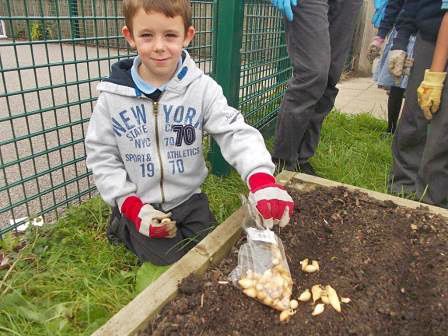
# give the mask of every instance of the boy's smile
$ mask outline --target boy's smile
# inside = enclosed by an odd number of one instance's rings
[[[122,30],[124,36],[131,47],[136,49],[141,61],[138,71],[141,77],[152,85],[158,87],[168,82],[175,73],[183,48],[189,44],[195,33],[194,28],[190,27],[185,33],[184,23],[181,16],[177,16],[170,18],[159,12],[145,12],[142,8],[137,11],[132,21],[132,33],[126,25]]]

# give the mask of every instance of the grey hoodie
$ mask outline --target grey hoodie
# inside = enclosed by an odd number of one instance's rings
[[[221,88],[212,78],[204,74],[195,64],[185,50],[181,71],[170,80],[158,102],[151,100],[136,89],[132,81],[130,72],[132,60],[121,61],[112,66],[111,77],[100,83],[97,88],[100,94],[92,115],[85,140],[88,168],[92,170],[95,183],[103,199],[109,204],[120,208],[127,196],[136,195],[145,203],[157,204],[163,211],[167,211],[184,202],[194,194],[200,192],[200,187],[208,173],[204,159],[202,140],[204,132],[213,136],[219,146],[226,161],[236,169],[245,182],[251,174],[263,172],[272,174],[274,167],[261,135],[256,129],[246,124],[240,112],[228,105]]]

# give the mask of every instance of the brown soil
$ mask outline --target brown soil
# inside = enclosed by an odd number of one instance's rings
[[[362,193],[350,192],[343,188],[319,189],[298,195],[295,191],[291,191],[297,207],[293,225],[289,225],[278,233],[283,242],[294,284],[293,297],[297,297],[303,290],[315,284],[330,284],[342,297],[348,297],[353,301],[342,305],[342,312],[338,313],[329,305],[321,315],[312,317],[312,303],[300,303],[296,314],[287,322],[280,322],[278,312],[246,296],[232,284],[219,284],[218,281],[225,280],[237,263],[237,248],[217,267],[208,271],[201,279],[189,278],[180,287],[180,292],[176,299],[166,306],[141,335],[263,335],[376,335],[448,335],[448,228],[445,220],[428,212],[425,208],[415,210],[399,207],[390,201],[382,202],[374,200]],[[319,260],[320,271],[312,274],[302,273],[298,263],[306,257]]]

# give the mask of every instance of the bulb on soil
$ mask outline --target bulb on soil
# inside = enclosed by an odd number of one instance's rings
[[[325,305],[321,303],[322,304],[317,304],[314,309],[312,313],[313,316],[316,316],[320,314],[324,311],[325,307]]]
[[[339,312],[341,312],[341,308],[339,299],[337,295],[337,292],[329,285],[327,285],[325,289],[327,293],[330,303],[335,310]]]
[[[300,261],[300,263],[302,271],[305,271],[305,267],[308,266],[309,260],[308,258],[303,259],[305,260]]]
[[[295,314],[295,311],[294,311],[290,309],[286,310],[285,310],[280,313],[280,321],[287,321],[290,317],[291,316]]]
[[[319,267],[315,265],[311,265],[313,264],[309,265],[308,265],[304,267],[304,271],[308,273],[313,273],[319,270]]]
[[[298,301],[296,300],[291,300],[289,304],[291,309],[296,309],[298,306]]]
[[[307,288],[303,293],[302,292],[298,298],[299,301],[305,302],[310,300],[311,298],[311,294],[309,290]]]
[[[320,298],[323,303],[326,304],[330,304],[330,301],[326,293],[322,293]]]
[[[351,301],[351,300],[352,299],[348,298],[341,297],[341,302],[345,304],[352,302]]]
[[[322,289],[320,284],[312,286],[311,291],[312,295],[313,303],[320,299],[322,293]]]

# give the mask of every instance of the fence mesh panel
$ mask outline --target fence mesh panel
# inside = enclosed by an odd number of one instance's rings
[[[43,216],[46,223],[52,221],[70,204],[80,202],[94,194],[95,188],[90,174],[85,167],[84,138],[90,116],[97,98],[96,86],[101,79],[108,75],[111,64],[134,55],[127,47],[121,35],[121,29],[124,23],[121,13],[121,1],[113,0],[92,1],[88,0],[1,0],[0,5],[0,19],[4,24],[1,35],[7,35],[8,39],[0,39],[0,236],[22,223],[21,218]],[[203,71],[211,74],[213,67],[213,1],[192,1],[193,6],[194,24],[198,32],[190,51]]]
[[[69,204],[82,202],[96,193],[92,178],[85,165],[84,139],[90,117],[97,97],[96,86],[100,80],[109,74],[110,66],[118,60],[134,56],[134,52],[128,48],[120,33],[124,22],[121,13],[121,0],[65,0],[61,1],[45,0],[0,0],[1,37],[0,42],[0,236],[25,222],[22,218],[43,216],[45,222],[52,222]],[[244,5],[240,79],[239,102],[239,106],[249,124],[261,129],[274,119],[284,90],[291,71],[286,51],[282,18],[267,0],[245,0]],[[193,23],[197,32],[189,51],[199,66],[205,73],[213,76],[219,64],[215,64],[216,36],[216,16],[217,0],[193,0]]]
[[[283,23],[283,19],[275,8],[267,1],[246,1],[244,9],[243,36],[241,54],[241,71],[240,88],[239,107],[245,116],[246,121],[253,126],[260,129],[269,124],[276,116],[283,92],[286,88],[287,81],[291,75],[291,69],[287,53]]]

